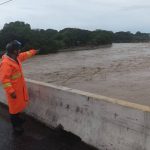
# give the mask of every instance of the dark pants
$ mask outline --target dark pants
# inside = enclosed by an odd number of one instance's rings
[[[10,114],[10,117],[11,123],[13,127],[13,128],[20,127],[21,127],[22,123],[22,119],[20,115],[20,113],[16,114]]]

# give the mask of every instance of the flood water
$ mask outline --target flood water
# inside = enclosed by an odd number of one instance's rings
[[[67,52],[63,52],[55,54],[51,54],[42,56],[37,56],[25,62],[23,66],[25,75],[28,79],[29,78],[36,80],[69,87],[81,90],[98,94],[129,101],[136,102],[141,104],[150,105],[150,43],[122,43],[118,44],[113,44],[112,47],[106,48],[101,48],[94,50],[90,50]]]

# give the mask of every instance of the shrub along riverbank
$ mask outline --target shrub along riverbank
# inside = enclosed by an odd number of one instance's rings
[[[111,45],[113,41],[114,42],[148,42],[150,39],[149,34],[145,33],[138,32],[135,34],[130,33],[132,32],[119,32],[113,33],[112,31],[100,30],[91,31],[82,29],[72,28],[66,28],[62,30],[58,31],[53,29],[31,29],[30,25],[23,22],[17,21],[16,22],[12,22],[4,25],[3,29],[0,30],[0,50],[4,50],[7,43],[11,41],[12,40],[16,39],[23,43],[23,48],[24,50],[32,48],[41,49],[41,54],[54,53],[55,53],[61,50],[70,50],[79,49],[83,47],[91,48],[93,47],[97,47],[105,45]]]

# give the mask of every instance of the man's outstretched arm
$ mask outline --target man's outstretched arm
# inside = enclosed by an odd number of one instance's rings
[[[18,57],[20,61],[25,61],[26,59],[30,58],[35,55],[39,53],[39,50],[31,49],[31,50],[24,52],[20,53]]]

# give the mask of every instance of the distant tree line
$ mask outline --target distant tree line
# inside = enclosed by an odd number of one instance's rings
[[[134,34],[130,32],[125,32],[121,31],[123,32],[117,32],[113,34],[113,42],[118,43],[127,43],[142,42],[149,42],[150,40],[150,34],[146,33],[143,33],[139,32],[139,31]]]
[[[102,30],[98,30],[92,31],[74,28],[66,28],[62,30],[58,31],[53,29],[46,29],[48,30],[40,29],[31,29],[30,25],[23,22],[17,21],[16,22],[12,22],[4,25],[3,29],[0,30],[0,51],[5,50],[5,47],[7,43],[15,39],[19,40],[23,45],[23,50],[25,50],[33,48],[37,49],[41,48],[41,54],[54,53],[58,52],[59,50],[64,49],[79,47],[90,47],[104,45],[108,44],[112,44],[112,42],[146,42],[150,41],[149,34],[138,32],[135,34],[133,34],[129,32],[118,32],[114,33],[111,31]]]

